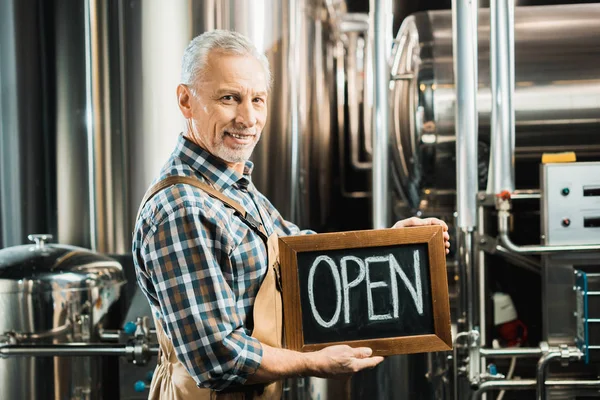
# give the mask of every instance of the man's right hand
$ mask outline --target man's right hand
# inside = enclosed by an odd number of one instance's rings
[[[361,370],[374,367],[383,361],[383,356],[372,356],[372,349],[365,347],[355,348],[345,345],[334,345],[315,352],[305,353],[285,349],[275,348],[262,343],[263,355],[261,364],[254,374],[249,376],[246,384],[252,384],[273,381],[301,376],[315,376],[323,378],[344,378]]]
[[[330,378],[343,377],[354,373],[364,369],[373,368],[383,361],[384,358],[380,356],[372,356],[372,349],[365,347],[355,348],[345,345],[334,345],[315,352],[305,354],[309,359],[308,367],[311,371],[310,375],[325,378]]]

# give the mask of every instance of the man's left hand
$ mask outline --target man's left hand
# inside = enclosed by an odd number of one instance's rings
[[[443,233],[444,243],[446,250],[446,254],[450,253],[449,252],[450,244],[449,238],[448,228],[447,224],[443,221],[437,218],[425,218],[423,219],[415,217],[412,217],[396,222],[392,228],[401,228],[417,226],[434,225],[440,225],[443,229]]]

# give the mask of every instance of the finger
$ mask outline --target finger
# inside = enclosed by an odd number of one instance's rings
[[[357,358],[362,359],[370,357],[372,354],[372,349],[367,347],[361,347],[357,348],[353,348],[353,356]]]
[[[432,217],[430,218],[426,218],[425,220],[427,225],[440,225],[442,228],[444,233],[448,231],[448,227],[446,223],[442,220],[437,218]]]
[[[443,235],[443,237],[445,241],[449,241],[450,240],[450,236],[448,232],[444,232]]]
[[[360,359],[356,359],[353,363],[353,365],[357,371],[369,368],[373,368],[379,364],[384,360],[384,358],[380,356],[373,356],[375,357],[371,357]]]
[[[433,218],[435,219],[435,224],[442,226],[443,230],[443,232],[447,232],[448,231],[448,227],[446,223],[442,220],[437,218]]]
[[[423,223],[420,219],[413,217],[405,219],[399,221],[394,224],[393,228],[401,228],[413,226],[420,225]]]

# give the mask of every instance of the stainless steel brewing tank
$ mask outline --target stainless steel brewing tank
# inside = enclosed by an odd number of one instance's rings
[[[516,188],[537,188],[538,164],[542,152],[576,151],[579,159],[600,159],[600,4],[573,5],[530,7],[517,7],[515,11],[515,95],[514,99],[516,122]],[[446,207],[452,209],[455,189],[455,101],[452,46],[452,20],[450,11],[434,11],[413,14],[404,21],[397,35],[391,72],[394,78],[391,83],[390,104],[392,108],[392,148],[396,186],[404,200],[413,209],[440,206],[440,195],[447,194]],[[479,16],[479,89],[478,93],[479,127],[480,189],[485,189],[489,153],[491,108],[489,45],[489,10],[481,9]]]
[[[28,344],[82,342],[97,341],[97,332],[110,308],[119,298],[121,287],[125,282],[122,266],[112,259],[82,248],[47,244],[45,235],[32,235],[35,245],[14,246],[0,250],[0,344]],[[54,357],[14,357],[0,360],[0,399],[38,400],[43,399],[102,399],[102,382],[100,378],[102,359],[98,357]]]

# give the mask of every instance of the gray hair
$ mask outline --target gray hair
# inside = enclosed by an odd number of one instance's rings
[[[187,85],[193,85],[199,81],[207,62],[208,54],[213,50],[222,52],[228,54],[232,54],[244,56],[254,56],[264,67],[267,84],[267,89],[270,90],[271,84],[271,75],[269,62],[265,55],[261,53],[247,37],[237,32],[225,30],[212,30],[204,33],[194,38],[187,47],[184,53],[182,61],[181,82]]]

